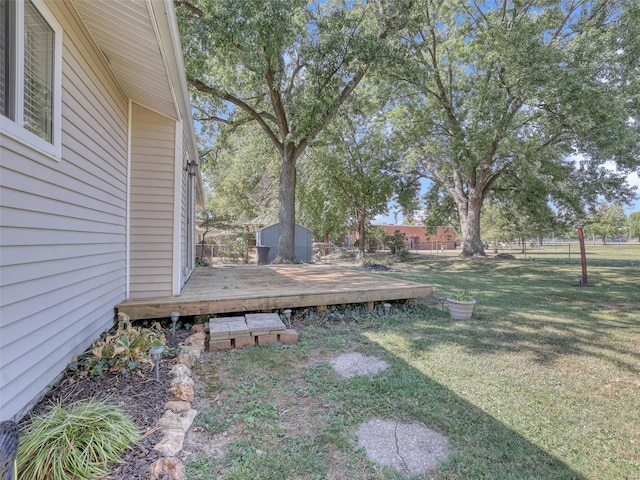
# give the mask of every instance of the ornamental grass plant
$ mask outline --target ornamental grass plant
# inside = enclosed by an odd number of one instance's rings
[[[108,464],[121,461],[121,456],[128,448],[139,440],[140,435],[132,421],[127,417],[119,407],[93,399],[74,403],[66,407],[54,403],[48,413],[34,418],[22,432],[18,452],[18,470],[20,479],[29,480],[80,480],[97,478],[109,473]]]

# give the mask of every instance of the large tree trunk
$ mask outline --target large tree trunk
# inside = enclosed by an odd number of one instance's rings
[[[273,263],[278,263],[282,264],[295,263],[295,200],[296,178],[296,159],[293,153],[292,149],[285,149],[285,153],[283,154],[282,169],[280,177],[279,198],[279,225],[278,254]]]
[[[366,237],[365,218],[359,216],[357,221],[358,227],[359,242],[358,246],[361,255],[363,258],[366,250]]]
[[[465,257],[478,256],[486,256],[481,240],[480,231],[480,214],[482,201],[474,201],[468,200],[464,206],[458,206],[462,239],[462,251],[461,256]]]

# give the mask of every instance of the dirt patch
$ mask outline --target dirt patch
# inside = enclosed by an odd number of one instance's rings
[[[343,354],[331,360],[331,364],[338,374],[345,378],[349,378],[360,375],[373,375],[388,368],[389,364],[385,361],[373,356],[365,355],[356,352]]]

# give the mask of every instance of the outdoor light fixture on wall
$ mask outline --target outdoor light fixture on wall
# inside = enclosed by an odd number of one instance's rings
[[[186,167],[185,166],[185,171],[187,171],[190,176],[195,176],[197,171],[198,165],[198,163],[194,161],[188,161]]]

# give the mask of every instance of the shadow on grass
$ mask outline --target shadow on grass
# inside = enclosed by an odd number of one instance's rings
[[[487,320],[482,313],[474,313],[474,318],[469,321],[451,321],[446,317],[440,322],[423,323],[415,328],[411,342],[415,344],[416,351],[431,348],[443,343],[451,343],[465,347],[467,351],[476,355],[495,354],[510,352],[529,355],[539,364],[550,365],[559,359],[568,355],[583,356],[604,360],[635,374],[639,373],[640,354],[630,341],[627,346],[619,344],[613,350],[610,345],[617,341],[610,339],[613,331],[617,331],[619,337],[624,335],[624,331],[638,331],[639,325],[632,320],[614,319],[603,321],[580,313],[582,320],[579,324],[557,321],[552,323],[534,319],[524,319],[520,317],[516,321],[506,318],[497,321]],[[554,312],[540,309],[537,314],[552,316]],[[437,314],[435,307],[430,309],[429,315]]]
[[[452,454],[431,478],[484,479],[582,479],[586,478],[559,459],[551,455],[503,423],[479,408],[455,392],[421,372],[391,351],[379,345],[371,347],[368,339],[363,336],[352,339],[369,345],[368,349],[390,362],[391,368],[372,377],[362,376],[346,379],[338,378],[329,365],[324,363],[309,367],[305,377],[311,394],[335,408],[332,414],[342,422],[355,430],[360,423],[373,417],[404,422],[419,422],[447,437],[452,447]]]
[[[422,347],[444,342],[451,342],[466,347],[471,353],[482,354],[529,351],[539,363],[549,364],[566,355],[587,356],[604,360],[635,373],[639,373],[640,353],[632,342],[625,342],[625,334],[629,332],[638,333],[640,329],[640,300],[635,273],[625,267],[614,276],[607,268],[593,269],[592,277],[597,286],[579,288],[572,283],[571,271],[564,268],[542,268],[538,265],[533,267],[520,262],[497,269],[495,263],[487,260],[475,263],[473,277],[469,277],[467,272],[455,273],[456,262],[440,262],[435,268],[420,274],[394,274],[400,278],[435,283],[434,298],[428,299],[420,306],[426,316],[444,320],[421,325],[416,339]],[[470,289],[478,301],[472,320],[467,322],[448,322],[448,313],[441,313],[437,298],[456,288]]]

